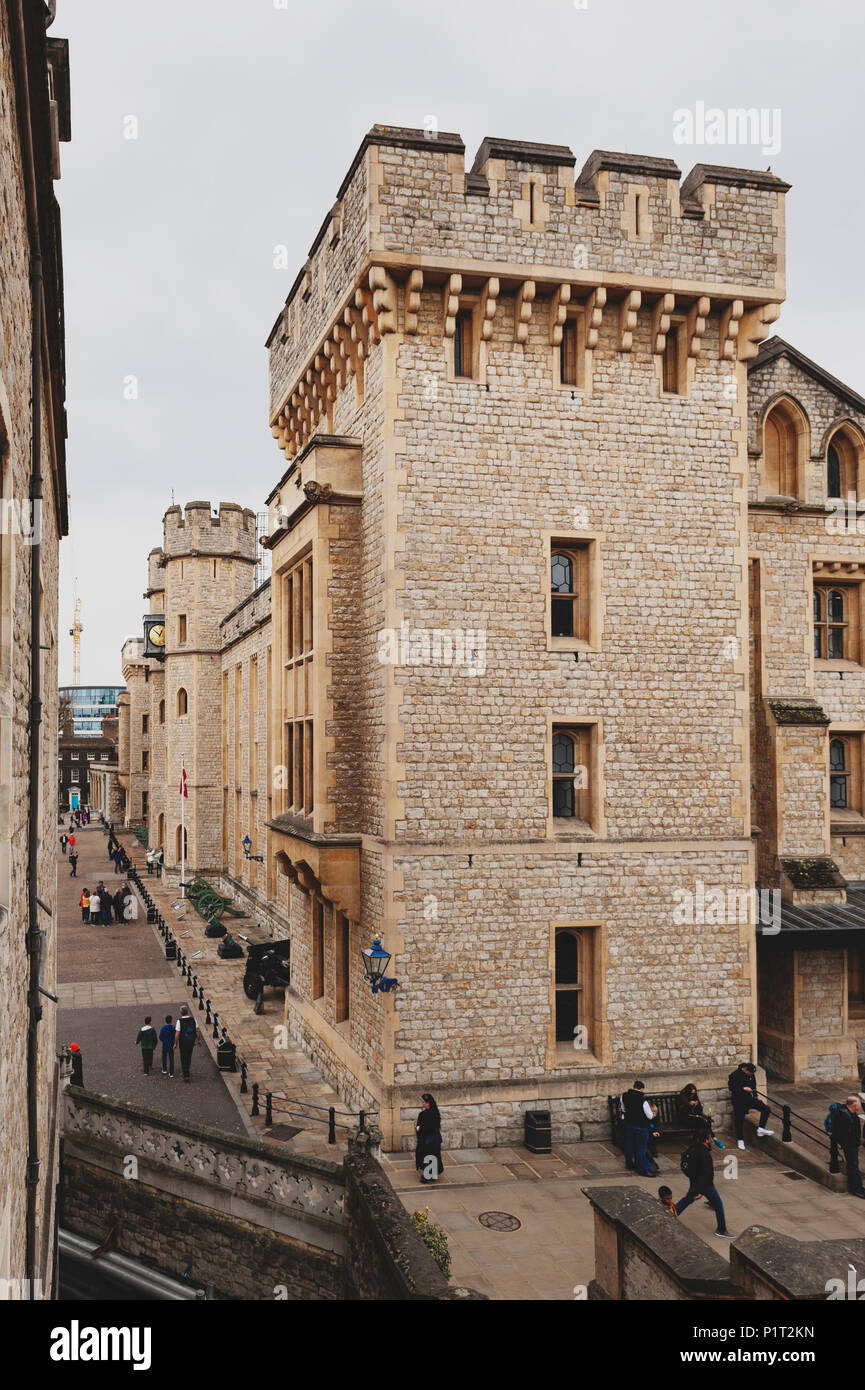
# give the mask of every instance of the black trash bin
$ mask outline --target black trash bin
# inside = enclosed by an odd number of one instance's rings
[[[236,1045],[228,1039],[219,1043],[217,1049],[217,1063],[220,1070],[234,1072],[236,1071]]]
[[[173,938],[167,940],[165,946],[165,958],[168,960],[176,960],[177,956],[177,943]]]
[[[530,1110],[525,1112],[525,1147],[531,1152],[537,1154],[551,1153],[551,1113],[546,1110]]]

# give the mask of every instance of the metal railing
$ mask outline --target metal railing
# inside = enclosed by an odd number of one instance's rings
[[[259,1082],[250,1079],[250,1067],[230,1039],[211,998],[206,997],[205,991],[187,956],[182,950],[137,872],[133,870],[126,876],[134,883],[146,906],[148,922],[156,926],[165,942],[166,959],[173,960],[192,992],[193,1003],[197,1002],[197,1011],[205,1015],[198,1026],[212,1029],[211,1037],[217,1041],[217,1049],[232,1049],[233,1069],[240,1072],[240,1094],[251,1094],[251,1117],[256,1118],[261,1116],[262,1091]],[[316,1105],[310,1102],[264,1091],[263,1095],[265,1127],[272,1126],[274,1112],[293,1118],[305,1120],[305,1124],[319,1123],[327,1125],[329,1145],[337,1143],[336,1130],[367,1132],[367,1121],[373,1112],[361,1110],[357,1112]]]
[[[794,1132],[814,1143],[825,1152],[828,1163],[828,1171],[833,1174],[838,1174],[841,1170],[837,1140],[826,1132],[823,1126],[793,1110],[789,1104],[758,1090],[754,1096],[782,1113],[782,1142],[790,1143]]]

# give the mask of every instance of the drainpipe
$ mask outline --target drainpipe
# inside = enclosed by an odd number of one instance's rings
[[[41,449],[42,340],[43,306],[42,260],[39,236],[36,167],[32,133],[25,12],[22,0],[16,0],[13,15],[18,73],[19,123],[30,248],[31,316],[31,475],[29,495],[32,503],[33,544],[31,548],[30,587],[31,618],[30,633],[29,774],[28,841],[28,926],[25,940],[29,961],[27,1051],[27,1112],[28,1150],[26,1164],[26,1222],[25,1251],[29,1298],[36,1298],[37,1262],[36,1224],[39,1175],[38,1116],[38,1026],[41,1018],[40,983],[43,938],[39,928],[38,872],[40,784],[39,738],[42,719],[40,635],[41,521],[42,488]]]
[[[31,389],[32,397],[30,500],[32,509],[33,542],[31,546],[30,591],[31,614],[30,657],[31,694],[29,713],[28,893],[28,922],[27,945],[29,964],[27,1066],[28,1152],[27,1162],[26,1265],[31,1299],[36,1295],[36,1222],[39,1175],[38,1094],[38,1026],[42,1016],[40,993],[43,937],[39,923],[38,874],[40,787],[40,734],[42,721],[40,580],[41,576],[41,516],[42,496],[41,443],[42,257],[36,250],[31,263],[32,329]]]

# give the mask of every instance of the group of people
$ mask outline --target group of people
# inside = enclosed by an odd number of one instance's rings
[[[113,823],[109,828],[107,847],[108,858],[114,863],[115,874],[128,873],[132,866],[132,862],[124,848],[114,836]]]
[[[695,1084],[689,1081],[678,1094],[676,1104],[676,1120],[689,1136],[689,1143],[682,1156],[682,1170],[689,1182],[688,1192],[678,1203],[674,1203],[671,1189],[664,1186],[659,1189],[659,1201],[677,1217],[698,1198],[704,1197],[715,1213],[718,1237],[730,1238],[722,1200],[714,1182],[713,1145],[723,1150],[726,1146],[714,1134],[711,1112],[704,1108]],[[646,1098],[644,1082],[636,1079],[631,1088],[620,1096],[620,1113],[625,1123],[625,1159],[627,1168],[643,1176],[655,1176],[660,1171],[656,1159],[660,1130],[658,1122],[658,1106]],[[744,1150],[744,1118],[752,1110],[759,1110],[758,1137],[769,1136],[774,1132],[766,1127],[771,1108],[759,1097],[756,1081],[756,1065],[751,1062],[741,1062],[728,1077],[737,1147]]]
[[[831,1136],[844,1156],[848,1191],[851,1195],[865,1200],[865,1188],[859,1166],[859,1153],[863,1142],[862,1129],[862,1095],[850,1094],[844,1103],[837,1103],[832,1106],[826,1120]]]
[[[144,1074],[150,1076],[157,1044],[161,1044],[162,1074],[173,1078],[175,1049],[179,1052],[184,1083],[189,1083],[192,1057],[195,1047],[201,1045],[200,1029],[188,1006],[183,1004],[175,1022],[169,1013],[157,1034],[150,1015],[146,1016],[136,1038],[136,1045],[140,1046]]]
[[[149,875],[155,871],[160,878],[161,877],[164,861],[164,849],[160,846],[147,851],[146,858],[147,871]]]
[[[82,911],[82,923],[94,925],[99,924],[107,926],[111,924],[113,912],[114,921],[120,923],[137,918],[137,908],[136,901],[128,883],[124,883],[113,896],[101,880],[92,891],[85,887],[81,892],[79,904]]]

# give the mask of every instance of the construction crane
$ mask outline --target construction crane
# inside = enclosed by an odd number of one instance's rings
[[[80,675],[81,633],[83,629],[81,621],[81,599],[76,596],[74,604],[73,626],[69,631],[73,639],[73,686],[77,687],[81,684]]]

